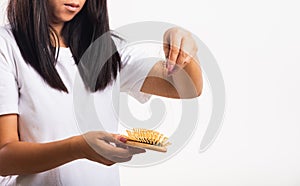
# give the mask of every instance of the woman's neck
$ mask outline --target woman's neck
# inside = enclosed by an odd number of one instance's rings
[[[51,25],[51,26],[55,31],[57,34],[58,40],[57,42],[57,38],[52,38],[53,42],[54,40],[55,46],[64,47],[64,48],[68,47],[65,42],[63,38],[61,33],[64,25],[63,23],[54,23],[52,24]]]

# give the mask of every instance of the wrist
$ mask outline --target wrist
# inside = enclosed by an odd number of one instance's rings
[[[77,159],[81,159],[85,158],[84,151],[84,145],[85,147],[87,143],[86,142],[83,136],[81,135],[79,136],[77,136],[70,138],[71,148],[71,155],[75,160]]]

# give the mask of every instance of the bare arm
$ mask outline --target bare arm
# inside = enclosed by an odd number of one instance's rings
[[[194,59],[183,68],[179,70],[171,76],[167,76],[167,70],[163,62],[159,62],[153,67],[145,80],[141,89],[141,91],[150,94],[157,95],[165,97],[174,98],[179,98],[184,99],[197,97],[201,95],[203,85],[202,74],[201,69],[196,59]]]
[[[47,143],[31,143],[19,141],[17,126],[18,115],[5,115],[0,117],[0,175],[4,176],[11,175],[17,175],[32,174],[41,172],[52,169],[77,159],[85,158],[102,164],[109,165],[119,162],[129,161],[133,154],[144,152],[133,149],[126,149],[115,147],[107,143],[107,141],[112,141],[116,143],[121,143],[111,134],[103,132],[98,132],[88,133],[83,136],[77,136],[59,141]],[[99,148],[90,148],[90,143],[99,144]],[[105,155],[112,154],[111,159],[102,157],[101,152]],[[100,153],[94,151],[99,149]]]
[[[40,172],[54,168],[79,158],[84,158],[74,152],[77,150],[75,144],[79,144],[82,143],[80,137],[75,137],[60,141],[50,143],[42,144],[22,142],[19,141],[17,129],[17,115],[6,115],[4,116],[0,116],[0,172],[2,176],[10,175],[14,175],[31,174]]]
[[[166,31],[164,35],[164,51],[167,59],[166,64],[161,63],[163,62],[158,63],[153,67],[145,80],[143,85],[141,91],[146,93],[172,98],[180,98],[184,99],[197,97],[201,95],[203,85],[202,74],[201,70],[197,56],[197,45],[190,32],[180,28],[175,27]],[[171,77],[166,75],[171,72]]]

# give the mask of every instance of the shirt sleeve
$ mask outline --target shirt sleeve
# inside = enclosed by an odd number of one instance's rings
[[[17,83],[16,78],[16,72],[14,63],[10,57],[9,48],[9,44],[4,38],[0,36],[0,44],[1,42],[0,49],[0,115],[11,114],[18,114],[18,104],[19,96]]]
[[[137,100],[141,103],[145,103],[150,99],[151,95],[141,92],[141,89],[145,79],[152,68],[158,61],[158,59],[153,57],[146,49],[138,45],[134,45],[130,46],[126,46],[120,50],[120,54],[121,58],[122,68],[120,72],[120,84],[121,92],[126,92]]]

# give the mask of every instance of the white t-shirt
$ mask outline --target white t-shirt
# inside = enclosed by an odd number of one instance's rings
[[[74,98],[74,84],[76,75],[78,75],[78,69],[72,57],[71,51],[67,48],[61,48],[56,66],[58,72],[69,92],[68,94],[50,87],[30,65],[26,64],[22,56],[9,26],[0,27],[0,115],[15,113],[19,114],[19,132],[21,141],[41,143],[55,141],[82,134],[85,129],[79,129],[78,124],[78,118],[75,114],[74,107],[74,102],[78,97]],[[147,101],[150,96],[140,92],[143,81],[137,81],[145,78],[148,73],[156,62],[155,60],[144,62],[141,59],[145,58],[145,49],[141,49],[133,47],[127,47],[119,51],[121,58],[121,62],[124,66],[113,85],[108,86],[105,90],[90,94],[94,97],[95,108],[98,116],[105,129],[110,132],[117,132],[119,122],[116,109],[116,105],[118,105],[120,91],[128,92],[141,102]],[[62,166],[42,173],[30,175],[0,177],[0,185],[62,185],[83,186],[81,185],[116,186],[120,185],[119,180],[118,166],[107,167],[97,163],[86,160],[77,160]],[[77,107],[86,100],[79,100],[76,106]]]

